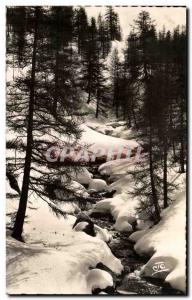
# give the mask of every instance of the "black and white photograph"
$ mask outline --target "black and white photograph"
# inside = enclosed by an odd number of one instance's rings
[[[71,6],[66,3],[59,5],[6,5],[6,12],[6,139],[6,294],[11,295],[30,295],[167,296],[186,296],[188,292],[187,259],[187,218],[188,122],[187,84],[188,48],[187,6]]]

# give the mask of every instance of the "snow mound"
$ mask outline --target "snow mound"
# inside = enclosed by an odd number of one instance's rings
[[[133,225],[136,221],[137,217],[137,210],[138,202],[125,193],[122,193],[114,197],[98,201],[95,205],[93,209],[93,212],[106,213],[110,213],[116,221],[114,225],[114,228],[119,231],[130,232],[134,229],[132,229],[132,223]]]
[[[94,228],[96,232],[96,237],[104,241],[104,242],[108,242],[112,239],[112,235],[110,234],[106,228],[102,228],[99,226],[95,224],[94,223]]]
[[[88,171],[85,167],[82,167],[80,171],[71,173],[71,175],[72,179],[76,181],[81,184],[89,184],[89,183],[91,180],[93,176],[93,174]]]
[[[86,191],[85,187],[81,184],[76,181],[72,180],[71,181],[66,183],[66,182],[61,181],[64,187],[69,191],[70,191],[75,194],[75,195],[80,197],[80,196],[85,198],[89,196],[89,195]],[[65,190],[57,189],[54,190],[54,191],[58,199],[62,200],[66,198],[65,194]]]
[[[125,176],[124,176],[118,180],[113,183],[109,185],[108,190],[111,191],[115,190],[116,191],[115,195],[117,195],[123,193],[130,192],[134,187],[134,185],[133,180],[131,175],[127,175]]]
[[[107,272],[103,270],[97,269],[94,269],[90,270],[87,276],[87,282],[89,289],[90,290],[94,290],[98,288],[99,288],[102,290],[106,289],[108,287],[113,287],[113,279],[111,275]]]
[[[132,164],[133,166],[133,162],[129,160],[123,159],[117,159],[115,160],[106,162],[106,163],[100,165],[98,169],[101,174],[104,175],[109,175],[122,174],[126,174],[128,169]]]
[[[185,292],[186,288],[186,192],[180,192],[172,205],[163,211],[162,216],[162,220],[152,228],[147,230],[146,234],[133,233],[130,237],[131,240],[137,241],[134,248],[137,253],[141,255],[152,256],[151,258],[144,267],[141,275],[151,277],[155,277],[163,279],[167,282],[174,288]]]
[[[99,169],[98,169],[101,175],[110,175],[109,180],[113,182],[116,181],[121,178],[128,174],[129,171],[134,172],[139,159],[139,158],[142,159],[142,155],[138,152],[135,156],[125,159],[118,159],[109,161],[100,165]]]
[[[92,179],[89,183],[89,190],[94,190],[98,192],[101,191],[107,190],[107,184],[104,180],[100,179]]]
[[[136,243],[138,240],[144,236],[144,234],[145,234],[149,231],[146,229],[142,229],[144,230],[140,230],[136,231],[129,236],[129,240]]]

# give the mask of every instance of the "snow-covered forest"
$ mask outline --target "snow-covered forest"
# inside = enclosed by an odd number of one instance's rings
[[[7,195],[6,216],[7,248],[7,294],[98,294],[123,295],[127,294],[148,295],[183,295],[187,294],[186,261],[186,224],[187,114],[187,70],[186,63],[187,43],[185,21],[181,24],[175,19],[175,26],[170,28],[167,22],[160,28],[144,6],[130,26],[127,13],[127,27],[131,28],[127,36],[121,25],[121,16],[115,6],[104,7],[98,15],[89,16],[87,7],[55,6],[20,6],[7,8],[7,68],[6,191]],[[161,18],[160,7],[152,8],[158,10]],[[174,7],[179,10],[184,8]]]

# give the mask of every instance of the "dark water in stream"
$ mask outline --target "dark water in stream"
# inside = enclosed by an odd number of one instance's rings
[[[129,233],[120,233],[113,229],[114,221],[110,215],[95,214],[90,216],[94,223],[103,228],[105,228],[110,232],[112,236],[112,240],[108,244],[112,252],[116,257],[120,259],[124,267],[123,273],[118,277],[111,273],[114,279],[115,285],[115,290],[114,294],[119,295],[126,295],[130,294],[143,295],[184,295],[181,292],[171,288],[168,284],[164,284],[163,282],[158,280],[151,282],[150,280],[141,278],[136,274],[139,269],[145,264],[147,260],[139,256],[134,250],[134,244],[129,241]],[[98,166],[90,166],[89,171],[94,174],[94,178],[98,178],[103,179],[107,181],[107,178],[103,176],[98,173]],[[97,195],[99,200],[104,199],[98,191]],[[85,211],[90,209],[92,205],[90,203]]]

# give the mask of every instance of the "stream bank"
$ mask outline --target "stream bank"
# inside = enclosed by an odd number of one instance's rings
[[[112,274],[114,279],[115,285],[115,290],[114,294],[119,295],[133,294],[140,295],[183,295],[183,293],[179,291],[174,289],[168,284],[161,281],[157,279],[152,280],[149,278],[141,278],[139,275],[139,271],[142,266],[147,262],[147,259],[139,256],[134,249],[134,245],[129,239],[130,233],[125,232],[125,233],[116,231],[113,227],[114,223],[112,216],[108,214],[92,213],[90,216],[93,222],[97,225],[108,230],[112,237],[111,241],[108,244],[112,252],[116,257],[120,259],[124,269],[123,273],[118,277]],[[98,165],[88,167],[89,171],[93,174],[93,178],[99,178],[107,181],[107,177],[101,175],[98,171]],[[104,198],[101,192],[97,192],[93,195],[98,198],[98,201]],[[88,213],[93,205],[94,204],[89,204],[84,212]]]

